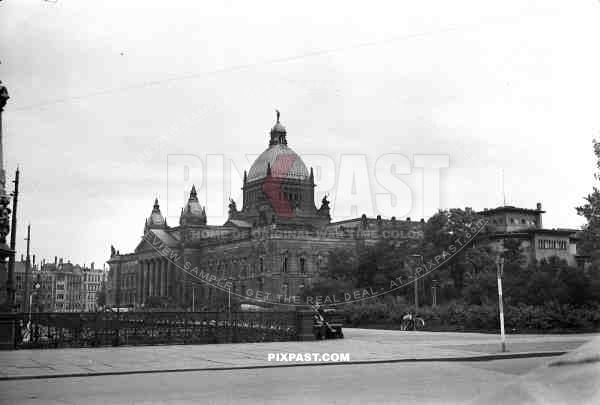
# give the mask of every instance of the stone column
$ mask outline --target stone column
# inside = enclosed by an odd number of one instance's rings
[[[149,280],[148,296],[150,297],[154,295],[154,264],[153,260],[149,260],[148,264]]]
[[[188,285],[187,286],[188,280],[188,275],[185,271],[181,270],[181,274],[180,282],[181,286],[181,295],[182,301],[186,309],[191,303],[191,299],[189,293],[190,293]],[[186,262],[186,258],[185,254],[182,255],[183,259],[183,263],[185,264]]]
[[[165,297],[169,296],[168,295],[168,277],[169,263],[167,259],[166,258],[162,260],[163,264],[163,283],[162,281],[163,290],[162,288],[163,294],[161,294]]]
[[[144,284],[143,291],[143,300],[144,304],[147,304],[148,299],[149,295],[149,284],[150,280],[149,263],[147,260],[144,260],[143,265],[143,271],[144,277],[143,275],[144,281],[143,279]]]
[[[154,263],[155,263],[155,296],[160,296],[160,281],[161,263],[160,259],[156,259]]]
[[[153,273],[152,282],[152,296],[157,296],[158,294],[158,284],[157,280],[158,270],[158,264],[155,258],[153,261],[152,259],[152,275]]]
[[[161,284],[162,264],[162,260],[157,258],[156,263],[156,282],[155,287],[156,285],[156,291],[155,295],[158,296],[162,296],[161,291]]]
[[[136,292],[135,299],[135,304],[138,308],[141,305],[142,301],[143,279],[143,269],[142,262],[138,260],[138,264],[136,274],[136,283],[135,294]]]
[[[166,296],[168,297],[172,297],[172,275],[173,265],[171,261],[167,259],[166,262]]]
[[[166,294],[166,259],[162,258],[164,259],[160,259],[160,296],[165,298]]]

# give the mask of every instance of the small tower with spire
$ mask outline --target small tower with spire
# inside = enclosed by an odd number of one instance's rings
[[[167,226],[166,218],[161,214],[158,198],[155,198],[153,209],[150,215],[146,220],[144,229],[144,233],[147,233],[151,229],[165,229],[169,226]]]
[[[207,221],[205,208],[201,206],[198,199],[196,190],[195,185],[193,185],[190,192],[189,198],[187,203],[182,210],[180,218],[180,226],[197,225],[206,225]]]

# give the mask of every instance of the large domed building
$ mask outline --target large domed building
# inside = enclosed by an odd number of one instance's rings
[[[329,203],[324,197],[318,208],[315,204],[315,182],[312,168],[307,168],[301,157],[288,145],[286,128],[281,124],[278,111],[276,122],[270,131],[267,147],[244,174],[242,207],[238,209],[234,201],[230,199],[228,219],[223,225],[207,225],[206,208],[199,203],[195,186],[191,189],[188,202],[182,209],[178,226],[168,226],[156,199],[150,215],[145,222],[143,239],[132,254],[113,253],[109,261],[109,303],[113,305],[137,308],[159,306],[189,310],[218,309],[226,303],[229,290],[237,302],[278,301],[287,303],[294,302],[318,274],[327,270],[329,252],[337,248],[355,248],[357,243],[375,243],[382,229],[389,227],[420,230],[421,222],[387,220],[363,217],[337,222],[331,222]]]

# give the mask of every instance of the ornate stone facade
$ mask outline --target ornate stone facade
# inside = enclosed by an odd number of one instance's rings
[[[358,244],[372,244],[382,237],[413,238],[422,236],[422,222],[387,220],[365,217],[332,223],[328,199],[324,197],[319,208],[315,205],[314,191],[316,186],[312,169],[307,169],[301,158],[287,145],[287,132],[278,117],[275,126],[271,129],[268,147],[244,174],[242,206],[239,210],[234,201],[230,200],[228,221],[221,226],[207,225],[206,210],[198,201],[196,190],[193,186],[186,206],[182,209],[179,226],[170,228],[162,214],[157,200],[145,224],[144,237],[133,253],[123,255],[113,250],[110,260],[109,284],[115,293],[109,295],[110,305],[141,307],[162,305],[194,310],[218,307],[225,304],[230,292],[236,299],[259,298],[257,294],[280,294],[284,297],[299,296],[317,274],[327,270],[328,254],[336,248],[356,248]]]

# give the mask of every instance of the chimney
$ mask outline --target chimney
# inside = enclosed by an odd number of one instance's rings
[[[58,259],[56,255],[55,258],[54,263],[56,267],[58,263]]]
[[[25,255],[21,254],[21,262],[24,262],[24,256]]]
[[[35,269],[36,265],[36,257],[35,253],[32,257],[32,268]]]
[[[412,221],[411,220],[411,217],[407,217],[406,220],[408,222]]]
[[[420,222],[423,223],[425,222],[424,218],[421,218]]]
[[[470,215],[471,213],[472,215],[472,207],[465,207],[465,210],[466,214]]]
[[[542,206],[541,202],[538,202],[536,205],[537,210],[542,210]]]
[[[91,270],[94,270],[94,262],[91,262],[91,266],[90,264],[91,267]]]

